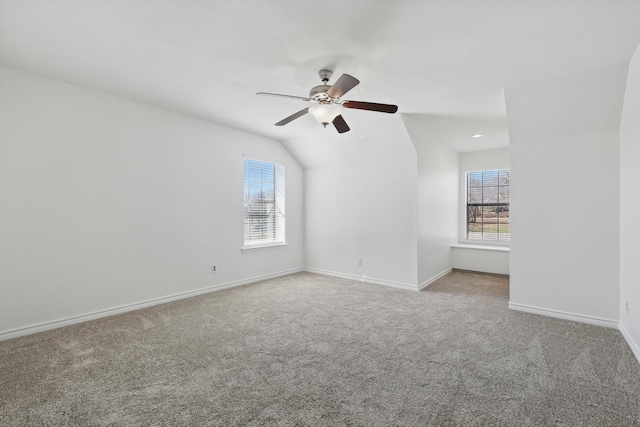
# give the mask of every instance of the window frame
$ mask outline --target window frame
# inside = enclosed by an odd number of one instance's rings
[[[243,159],[243,240],[242,251],[286,245],[286,216],[285,205],[286,201],[285,194],[285,166],[279,163],[245,155]],[[268,208],[264,207],[268,204],[272,204],[273,219],[266,218],[265,227],[269,227],[268,222],[273,222],[273,238],[250,239],[251,233],[248,233],[248,228],[257,223],[248,221],[249,211],[258,212],[258,215],[264,215]],[[259,194],[264,195],[262,188],[264,183],[269,183],[273,196],[269,198],[251,199],[252,183],[260,185]],[[255,168],[256,162],[260,167],[260,178],[252,177],[251,162]],[[273,170],[272,180],[264,180],[265,166]],[[249,203],[254,204],[252,208]]]
[[[487,168],[468,170],[463,173],[464,179],[464,184],[463,207],[464,212],[463,219],[463,236],[462,243],[471,245],[484,246],[510,247],[511,238],[510,225],[511,221],[510,210],[510,167],[495,167],[493,168]],[[469,216],[469,174],[474,173],[478,173],[493,172],[494,170],[498,175],[498,181],[500,178],[500,172],[505,171],[509,172],[509,201],[505,204],[509,209],[509,240],[499,240],[500,233],[498,228],[497,240],[473,239],[469,239],[469,224],[468,220]],[[493,203],[486,203],[482,202],[482,205],[503,205],[504,203],[499,202]],[[499,217],[497,222],[499,225]]]

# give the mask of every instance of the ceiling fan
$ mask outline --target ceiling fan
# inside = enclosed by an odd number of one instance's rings
[[[344,74],[336,80],[333,85],[328,85],[328,81],[333,73],[331,70],[323,69],[318,72],[323,84],[316,86],[311,89],[308,97],[304,97],[264,92],[258,92],[257,95],[265,95],[292,98],[317,104],[303,109],[280,121],[274,124],[277,126],[282,126],[308,113],[315,117],[317,121],[325,127],[331,122],[339,133],[343,133],[349,131],[349,127],[341,115],[341,110],[338,105],[348,108],[382,112],[389,113],[395,113],[399,107],[395,105],[346,100],[342,102],[341,97],[360,83],[357,79],[348,74]]]

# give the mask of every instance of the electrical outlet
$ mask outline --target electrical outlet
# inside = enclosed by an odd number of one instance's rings
[[[357,264],[358,266],[362,266],[363,260],[362,258],[358,258],[357,260]]]
[[[217,268],[216,265],[211,265],[211,273],[216,273]]]

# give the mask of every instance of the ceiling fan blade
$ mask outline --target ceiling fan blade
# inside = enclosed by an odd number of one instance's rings
[[[273,96],[290,98],[303,100],[304,101],[310,101],[310,98],[306,97],[302,97],[290,95],[281,94],[264,92],[258,92],[257,95],[264,95]]]
[[[350,130],[349,126],[347,124],[344,119],[341,115],[339,115],[334,118],[333,122],[332,122],[336,129],[339,133],[344,133]]]
[[[356,101],[345,101],[341,104],[347,108],[366,110],[381,112],[389,113],[393,113],[397,112],[398,108],[396,105],[385,104],[364,102]]]
[[[308,108],[305,108],[282,120],[276,123],[275,126],[282,126],[308,113]]]
[[[347,74],[343,74],[333,85],[327,92],[327,95],[332,98],[340,98],[349,91],[359,84],[359,80]]]

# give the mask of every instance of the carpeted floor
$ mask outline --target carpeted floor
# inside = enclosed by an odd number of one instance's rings
[[[454,271],[426,290],[418,293],[306,273],[288,276],[0,343],[0,426],[492,426],[640,426],[640,367],[618,331],[507,310],[508,278]]]

